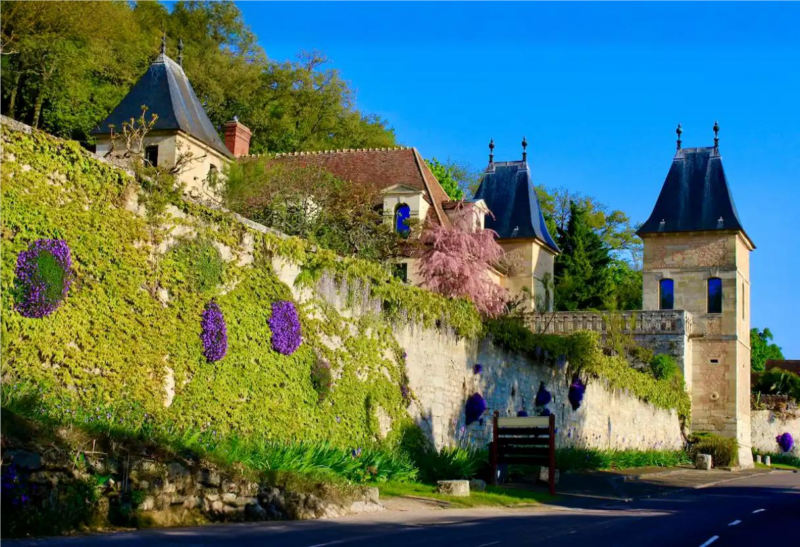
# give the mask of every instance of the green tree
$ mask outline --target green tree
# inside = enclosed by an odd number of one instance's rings
[[[464,198],[465,194],[462,186],[463,180],[459,180],[457,177],[466,173],[463,169],[459,171],[456,165],[449,161],[445,164],[440,163],[436,158],[426,159],[426,163],[445,191],[452,200],[460,200]]]
[[[755,372],[761,372],[765,370],[766,360],[783,360],[785,358],[780,347],[771,342],[773,339],[773,335],[768,327],[760,331],[756,328],[752,328],[750,332],[751,350],[751,369]]]
[[[571,201],[569,219],[565,229],[559,231],[559,243],[562,253],[555,258],[555,301],[556,309],[561,310],[611,309],[615,307],[614,298],[614,289],[610,267],[612,260],[609,248],[589,224],[586,208]]]
[[[269,59],[233,2],[176,2],[170,9],[158,2],[3,2],[0,35],[2,51],[2,113],[53,133],[89,144],[93,143],[90,133],[124,97],[158,53],[162,32],[166,32],[168,54],[176,59],[178,38],[184,41],[183,67],[217,130],[236,115],[254,131],[250,149],[255,153],[328,149],[396,146],[395,134],[383,119],[357,110],[353,90],[328,63],[324,55],[316,52],[301,54],[297,61],[281,62]]]

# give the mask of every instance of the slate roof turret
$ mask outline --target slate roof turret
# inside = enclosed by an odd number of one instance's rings
[[[119,104],[99,126],[92,131],[92,135],[106,135],[110,133],[109,125],[114,125],[116,131],[120,131],[124,122],[140,117],[143,105],[148,107],[147,118],[153,113],[159,116],[152,130],[180,130],[194,137],[229,158],[234,157],[226,147],[195,93],[182,67],[166,55],[162,47],[162,52]]]
[[[527,161],[492,162],[486,170],[479,188],[473,199],[483,199],[492,213],[485,218],[485,227],[496,231],[500,239],[534,238],[557,254],[560,250],[547,228],[534,186]]]
[[[637,232],[640,236],[645,234],[658,233],[699,231],[740,231],[752,246],[752,242],[742,226],[726,177],[718,147],[701,147],[699,148],[682,148],[677,150],[655,206],[650,216]]]

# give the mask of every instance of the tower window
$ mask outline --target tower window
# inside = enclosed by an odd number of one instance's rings
[[[407,221],[410,216],[410,207],[406,204],[399,204],[395,210],[394,221],[395,231],[403,236],[407,236],[410,231]]]
[[[708,281],[708,290],[707,309],[708,313],[722,313],[722,280],[719,278],[710,278]]]
[[[158,148],[157,144],[152,146],[147,146],[145,149],[144,159],[147,166],[154,167],[158,165]]]
[[[662,279],[659,283],[660,309],[663,310],[670,310],[674,309],[674,281],[671,279]]]

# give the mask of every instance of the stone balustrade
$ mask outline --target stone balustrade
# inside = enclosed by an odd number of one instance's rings
[[[525,316],[526,325],[535,333],[564,335],[583,330],[595,331],[604,334],[617,325],[624,332],[635,335],[652,334],[687,335],[691,332],[692,320],[691,314],[682,310],[659,310],[655,311],[597,312],[570,312],[530,313]]]

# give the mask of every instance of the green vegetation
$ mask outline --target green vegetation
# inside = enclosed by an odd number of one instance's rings
[[[666,354],[660,354],[654,356],[649,363],[649,371],[656,379],[663,380],[670,380],[681,373],[673,357]]]
[[[518,318],[508,317],[500,319],[486,321],[484,332],[498,344],[511,351],[532,354],[538,351],[546,351],[554,364],[560,356],[566,357],[571,370],[586,377],[608,382],[610,389],[628,390],[642,400],[664,409],[676,409],[680,418],[685,421],[689,420],[691,409],[691,401],[685,390],[683,379],[679,373],[670,379],[657,379],[648,373],[639,371],[631,367],[623,356],[617,355],[613,356],[604,354],[597,333],[585,331],[577,332],[568,336],[534,334]]]
[[[750,332],[751,350],[751,369],[755,372],[760,372],[765,371],[766,361],[771,360],[783,360],[785,358],[780,347],[771,342],[773,339],[773,335],[768,327],[760,331],[756,328],[752,328]]]
[[[467,171],[456,164],[449,161],[445,164],[440,163],[436,158],[426,159],[426,163],[445,191],[451,200],[462,200],[465,196],[464,188],[467,186]]]
[[[619,469],[650,467],[674,467],[692,462],[685,451],[654,450],[641,451],[637,450],[606,450],[571,448],[556,449],[556,460],[559,470],[575,472],[581,471]]]
[[[392,324],[411,322],[450,329],[462,336],[473,336],[480,331],[480,318],[471,302],[449,299],[395,281],[386,267],[358,259],[344,259],[301,240],[251,231],[228,215],[182,201],[172,203],[188,216],[168,221],[162,212],[155,223],[122,207],[136,183],[120,171],[89,157],[77,144],[59,141],[43,134],[3,130],[3,151],[16,159],[3,165],[2,279],[4,386],[30,380],[43,388],[39,411],[55,414],[99,408],[128,424],[149,416],[146,422],[184,433],[264,439],[279,442],[328,440],[332,445],[350,449],[374,444],[380,435],[376,417],[379,408],[393,419],[393,430],[400,431],[409,420],[400,387],[405,373],[401,350],[392,335]],[[13,311],[14,264],[17,256],[34,239],[60,236],[71,245],[76,279],[67,301],[52,317],[28,320]],[[348,299],[355,307],[367,298],[378,303],[378,308],[346,318],[319,298],[313,315],[300,305],[303,345],[290,357],[272,351],[268,323],[271,301],[293,299],[289,288],[277,279],[271,267],[272,257],[281,257],[300,266],[299,283],[313,290],[328,277],[337,289],[349,286]],[[210,365],[202,355],[200,313],[212,297],[224,312],[228,328],[228,355],[221,361]],[[311,370],[320,355],[336,373],[335,386],[322,405],[313,383]],[[152,260],[152,249],[168,240],[165,231],[170,223],[180,224],[187,236],[159,260]],[[230,248],[234,258],[224,266],[218,285],[219,264],[209,245],[212,241]],[[245,239],[252,238],[252,265],[241,266],[237,256],[247,253]],[[67,181],[54,192],[55,175]],[[165,306],[158,298],[163,288],[168,296]],[[334,339],[339,342],[336,350],[324,342]]]
[[[729,467],[738,465],[738,444],[735,438],[729,437],[725,437],[710,433],[694,433],[690,438],[688,453],[693,462],[698,454],[711,454],[714,467]]]
[[[800,401],[800,376],[790,371],[785,371],[779,368],[774,368],[760,374],[756,383],[753,389],[757,393],[768,395],[784,395],[790,397],[796,401]]]
[[[218,128],[237,115],[253,132],[251,147],[252,152],[310,150],[395,146],[395,133],[377,116],[361,113],[355,106],[355,92],[319,52],[301,54],[296,61],[282,62],[268,58],[233,2],[178,2],[169,7],[159,2],[14,2],[4,5],[2,23],[2,113],[63,137],[90,142],[89,132],[111,112],[158,54],[162,31],[167,35],[167,54],[177,60],[177,42],[180,37],[184,42],[183,67],[214,126]]]
[[[762,457],[769,456],[771,460],[771,467],[779,469],[800,470],[800,457],[787,453],[777,452],[765,453],[754,450],[753,455],[760,454]],[[768,466],[762,464],[763,468]]]
[[[488,462],[488,451],[467,446],[444,447],[438,451],[430,447],[415,453],[414,461],[419,471],[420,477],[423,481],[430,482],[446,479],[470,479],[475,477]]]
[[[508,488],[487,486],[486,492],[471,492],[469,497],[456,497],[437,493],[435,485],[416,483],[403,483],[389,482],[378,486],[382,498],[389,498],[401,496],[437,500],[445,503],[451,508],[467,508],[483,506],[508,507],[532,505],[541,502],[546,502],[553,498],[545,492],[512,489]]]

